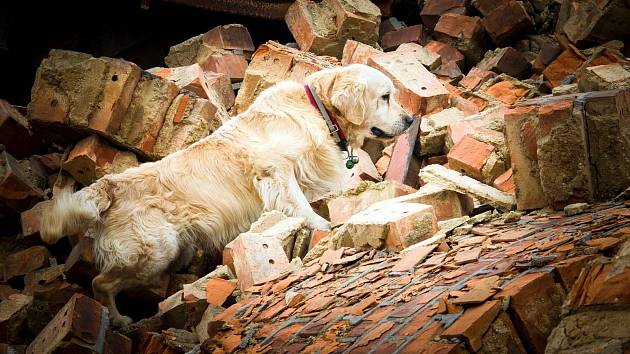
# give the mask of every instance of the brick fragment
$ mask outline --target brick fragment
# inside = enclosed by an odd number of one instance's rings
[[[482,201],[502,210],[512,210],[516,205],[513,195],[505,193],[459,173],[448,169],[440,165],[430,165],[423,168],[420,172],[420,178],[424,181],[434,183],[448,189],[456,191],[463,194],[468,194],[473,196]]]
[[[239,286],[242,290],[246,289],[255,284],[277,275],[289,269],[289,260],[279,240],[274,238],[264,238],[255,233],[243,233],[234,240],[232,256],[234,260],[234,266],[237,277],[239,281]]]
[[[413,53],[420,62],[428,69],[432,70],[437,68],[441,65],[442,61],[440,55],[434,52],[429,50],[422,46],[416,43],[403,43],[395,50],[404,52]]]
[[[248,66],[246,59],[240,55],[228,53],[224,54],[211,54],[202,59],[199,64],[204,71],[209,71],[226,74],[232,82],[239,82],[243,80]]]
[[[131,353],[131,340],[124,336],[108,330],[107,310],[102,305],[86,296],[77,294],[63,307],[33,341],[28,347],[26,353],[31,354],[41,354],[53,353],[62,348],[71,352],[99,352],[101,344],[111,352],[126,353]]]
[[[559,86],[566,77],[572,74],[581,66],[584,61],[584,59],[578,55],[571,49],[567,49],[560,54],[557,58],[546,67],[542,73],[543,76],[547,85],[552,88]]]
[[[425,29],[422,25],[416,25],[412,26],[406,27],[396,30],[387,32],[382,36],[381,41],[381,45],[384,51],[389,51],[396,50],[399,46],[405,43],[416,43],[422,45],[426,44],[428,36]]]
[[[129,106],[121,122],[120,127],[114,136],[114,140],[137,151],[146,155],[151,154],[161,128],[164,122],[167,111],[173,100],[178,95],[178,86],[172,82],[147,73],[143,73],[140,78],[132,96]]]
[[[559,33],[564,33],[572,43],[579,43],[589,41],[594,41],[599,43],[614,39],[630,37],[630,27],[623,25],[625,20],[630,16],[630,11],[623,1],[617,0],[600,3],[591,0],[585,1],[571,0],[562,3],[559,17],[556,29]]]
[[[449,93],[444,87],[422,64],[415,56],[410,56],[403,52],[396,51],[370,57],[368,61],[369,65],[385,73],[394,83],[397,89],[396,98],[403,108],[412,115],[425,114],[432,111],[446,107],[448,103]]]
[[[501,311],[483,337],[481,349],[478,353],[491,354],[489,353],[514,354],[523,354],[527,353],[516,329],[509,316],[506,312]]]
[[[86,186],[105,175],[111,173],[120,173],[130,167],[138,166],[138,162],[136,157],[133,153],[125,151],[120,151],[108,144],[96,135],[93,135],[78,142],[68,155],[68,158],[63,163],[62,168],[66,171],[71,174],[74,179]]]
[[[393,180],[398,182],[415,188],[419,186],[419,182],[417,177],[420,167],[420,162],[414,154],[415,145],[418,140],[418,134],[420,123],[420,119],[415,119],[411,126],[403,133],[397,137],[388,166],[385,180]]]
[[[18,158],[26,157],[35,154],[42,147],[42,143],[32,134],[28,120],[16,109],[11,104],[4,100],[0,99],[0,143],[9,153]]]
[[[380,202],[379,204],[405,202],[416,203],[430,205],[433,207],[437,220],[441,221],[464,216],[469,214],[473,208],[473,200],[468,196],[449,190],[443,188],[437,185],[431,183],[427,183],[421,187],[416,192]]]
[[[119,59],[105,58],[94,58],[86,54],[69,51],[53,49],[41,63],[37,71],[30,102],[28,106],[28,116],[30,121],[47,124],[59,123],[72,127],[86,129],[106,134],[113,134],[118,130],[129,105],[135,88],[140,78],[141,71],[139,67],[132,63]]]
[[[630,87],[630,72],[625,69],[620,63],[615,63],[611,64],[588,67],[583,71],[578,83],[578,86],[581,92],[598,91],[613,90],[626,87]]]
[[[480,87],[483,83],[492,78],[497,76],[494,72],[479,69],[478,67],[473,67],[464,78],[460,80],[459,85],[470,90],[474,90]]]
[[[467,15],[467,1],[463,0],[430,0],[425,2],[425,3],[420,14],[423,23],[426,24],[429,29],[434,29],[440,17],[441,16],[446,13],[453,13],[463,15]]]
[[[375,203],[381,201],[407,194],[411,191],[396,181],[386,181],[375,184],[371,182],[363,182],[356,187],[341,194],[327,201],[330,220],[333,224],[344,223],[353,215],[362,211],[368,208]]]
[[[482,89],[484,91],[489,95],[495,98],[499,101],[506,104],[513,104],[530,93],[530,89],[519,83],[511,80],[501,80],[501,75],[496,80],[492,80],[486,83]]]
[[[482,338],[484,334],[488,329],[498,314],[501,306],[498,301],[490,301],[481,305],[467,309],[464,314],[442,333],[440,337],[449,338],[463,338],[466,342],[467,348],[474,352],[478,351],[482,345]]]
[[[430,245],[428,246],[423,246],[415,249],[407,253],[392,267],[391,272],[398,272],[409,271],[424,261],[433,251],[437,246],[435,245]]]
[[[505,2],[503,1],[505,0],[472,0],[471,5],[476,9],[484,16],[488,16],[491,12]]]
[[[48,265],[50,254],[45,246],[33,246],[21,251],[13,253],[6,257],[3,263],[2,269],[3,273],[3,279],[5,282],[16,276],[21,276]]]
[[[515,186],[513,176],[513,172],[512,168],[510,168],[495,179],[493,183],[494,187],[504,192],[509,193],[515,193]]]
[[[366,44],[353,40],[347,40],[344,46],[341,62],[342,65],[355,64],[363,64],[367,65],[367,62],[370,56],[381,54],[383,52],[375,48]]]
[[[483,174],[483,170],[494,150],[493,146],[479,141],[468,136],[465,136],[462,140],[455,145],[449,152],[447,156],[448,158],[449,168],[463,173],[469,176],[487,183],[488,179]],[[491,174],[489,181],[494,180],[497,176]]]
[[[530,273],[522,275],[504,287],[502,291],[497,294],[494,298],[510,297],[509,310],[519,333],[528,352],[544,353],[548,337],[552,330],[560,321],[560,308],[566,295],[560,285],[555,283],[550,273]]]
[[[21,213],[20,220],[22,228],[22,235],[26,237],[34,235],[40,232],[41,221],[42,213],[47,209],[52,207],[52,201],[43,201],[38,203],[32,208]]]
[[[541,46],[540,50],[537,54],[534,62],[533,67],[536,73],[542,73],[548,65],[556,59],[563,51],[562,47],[560,45],[553,43],[546,43]]]
[[[495,8],[482,19],[483,26],[497,46],[504,46],[509,45],[511,41],[517,37],[530,32],[534,31],[534,25],[532,20],[529,16],[521,2],[509,0]]]
[[[437,113],[422,117],[420,125],[419,139],[420,149],[420,155],[424,156],[442,153],[445,149],[445,136],[446,138],[448,128],[454,123],[464,120],[464,114],[461,110],[454,108],[448,108]]]
[[[285,20],[291,32],[302,50],[311,52],[320,55],[328,55],[341,58],[344,44],[347,39],[352,39],[375,46],[378,39],[378,31],[380,20],[380,10],[371,2],[362,0],[356,3],[345,0],[327,0],[317,3],[300,0],[293,3],[289,8],[285,16]]]
[[[27,210],[46,197],[43,191],[46,182],[44,176],[40,175],[37,166],[33,166],[29,161],[18,161],[6,151],[0,152],[0,204],[1,204],[16,212],[21,212]]]
[[[487,71],[492,71],[498,74],[502,74],[504,73],[518,79],[523,79],[528,77],[531,65],[520,52],[511,47],[506,47],[502,48],[498,48],[493,51],[487,51],[482,61],[477,64],[477,66],[480,70]]]
[[[215,113],[215,107],[207,99],[180,94],[174,100],[167,111],[164,123],[160,131],[152,153],[153,158],[161,158],[176,151],[183,149],[195,142],[207,136],[219,127],[222,123],[220,118]]]
[[[287,47],[275,42],[271,41],[258,47],[248,67],[240,89],[236,98],[235,108],[238,113],[244,111],[263,90],[280,81],[290,79],[302,82],[306,76],[321,69],[327,68],[331,68],[338,64],[337,62],[328,58],[319,57],[311,53],[303,52]]]
[[[33,302],[33,296],[24,294],[17,293],[9,295],[0,302],[0,342],[11,344],[18,344],[26,342],[27,338],[24,338],[28,332],[27,318],[29,309]]]
[[[396,250],[400,250],[427,238],[437,231],[437,221],[432,207],[427,205],[412,203],[391,203],[375,205],[363,211],[352,216],[348,221],[345,233],[352,238],[355,248],[379,248],[383,246]]]
[[[468,65],[472,66],[481,60],[486,49],[485,39],[484,37],[485,33],[483,29],[481,20],[477,17],[471,17],[452,13],[448,13],[441,16],[435,27],[434,35],[436,39],[442,42],[447,43],[458,49],[464,56]]]
[[[440,55],[442,62],[455,62],[459,67],[463,69],[464,65],[465,57],[458,49],[447,43],[431,40],[426,44],[425,48],[428,50]]]
[[[208,304],[216,306],[222,306],[223,304],[237,287],[236,282],[219,278],[213,278],[208,280],[206,284],[206,299]]]
[[[242,52],[249,56],[255,49],[253,42],[247,27],[240,24],[226,24],[228,25],[217,26],[205,33],[202,38],[202,42],[207,45],[237,52]]]

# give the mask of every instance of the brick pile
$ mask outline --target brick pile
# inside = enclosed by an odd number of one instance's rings
[[[627,328],[630,276],[630,71],[621,40],[628,37],[628,26],[619,25],[630,13],[623,0],[600,2],[577,0],[554,1],[428,0],[418,12],[420,22],[408,25],[391,15],[393,1],[343,0],[298,0],[286,6],[285,21],[297,44],[267,41],[256,48],[246,27],[234,24],[220,26],[171,47],[163,66],[144,70],[129,61],[53,49],[38,68],[28,108],[0,102],[0,353],[356,353],[540,353],[599,352],[622,353],[630,348],[630,333]],[[361,158],[345,188],[310,202],[314,210],[333,224],[330,231],[308,229],[304,219],[270,211],[223,248],[220,264],[199,252],[187,268],[159,279],[155,288],[124,291],[120,307],[137,321],[127,328],[111,328],[106,308],[91,298],[91,279],[98,273],[90,234],[71,235],[66,245],[44,246],[38,235],[41,214],[61,190],[85,187],[102,176],[165,157],[209,135],[232,116],[247,109],[263,90],[282,80],[301,80],[317,70],[355,63],[365,64],[380,70],[395,83],[397,100],[416,120],[405,133],[390,141],[368,138],[357,154]]]

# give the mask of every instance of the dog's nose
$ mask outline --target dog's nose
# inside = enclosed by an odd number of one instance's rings
[[[411,116],[406,115],[403,119],[406,125],[406,128],[409,128],[412,124],[414,120]]]

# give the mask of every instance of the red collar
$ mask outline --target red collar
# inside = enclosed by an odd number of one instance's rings
[[[306,83],[304,86],[305,91],[310,102],[320,113],[324,120],[335,142],[342,151],[346,152],[347,156],[346,167],[351,170],[359,161],[358,157],[353,155],[352,150],[348,148],[348,142],[343,132],[334,115],[327,110],[315,92],[315,90]]]

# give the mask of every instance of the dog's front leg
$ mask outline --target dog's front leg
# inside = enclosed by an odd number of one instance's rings
[[[286,216],[299,216],[305,218],[309,227],[315,229],[330,230],[330,223],[325,219],[314,212],[304,194],[300,188],[293,171],[281,171],[277,170],[262,177],[256,177],[254,183],[263,202],[265,211],[275,210],[283,212]]]

